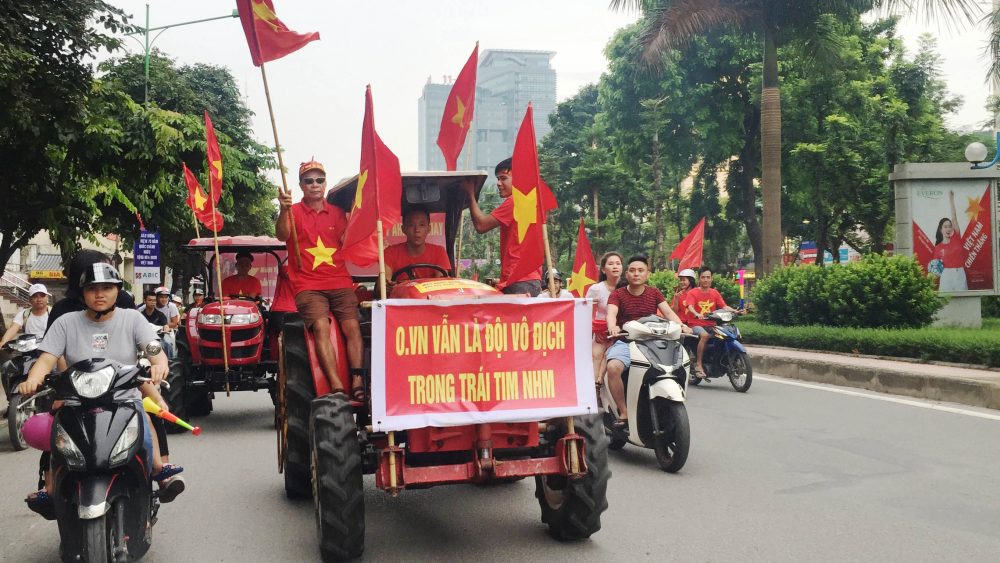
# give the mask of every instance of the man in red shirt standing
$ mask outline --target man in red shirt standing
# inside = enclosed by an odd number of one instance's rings
[[[249,274],[253,261],[253,257],[251,253],[246,251],[241,251],[236,254],[236,264],[237,274],[223,279],[222,284],[222,292],[224,297],[238,297],[242,296],[257,299],[262,294],[262,289],[260,281]]]
[[[448,273],[452,268],[446,249],[440,246],[426,243],[426,238],[431,232],[430,216],[426,209],[419,207],[413,207],[407,211],[402,220],[402,230],[406,237],[407,241],[386,248],[384,252],[385,263],[389,271],[387,275],[391,278],[392,274],[407,266],[415,264],[436,264]],[[435,269],[427,268],[417,268],[395,280],[398,281],[414,279],[444,277],[445,275]]]
[[[300,185],[304,195],[303,200],[293,205],[291,197],[280,190],[278,197],[281,208],[276,223],[276,239],[285,242],[289,257],[288,263],[290,277],[296,292],[295,305],[306,327],[313,331],[318,358],[334,392],[344,392],[346,388],[342,381],[347,374],[338,374],[334,349],[330,339],[330,327],[328,313],[332,312],[346,339],[348,360],[353,378],[352,400],[364,399],[363,364],[363,345],[358,318],[358,301],[353,288],[353,280],[340,253],[347,222],[345,211],[325,201],[326,175],[323,166],[319,162],[311,161],[302,164],[299,171]],[[291,212],[295,224],[302,267],[296,267],[294,243],[288,221]]]
[[[693,330],[694,334],[699,336],[695,375],[702,379],[706,377],[702,362],[704,351],[711,334],[705,327],[714,326],[715,322],[710,320],[705,320],[705,316],[718,308],[742,315],[746,311],[738,311],[726,305],[720,293],[712,287],[713,274],[710,268],[702,267],[699,271],[699,287],[689,291],[686,300],[688,311],[688,320]]]
[[[484,234],[495,228],[500,227],[501,275],[497,282],[497,286],[504,294],[529,294],[536,298],[541,291],[541,266],[518,280],[513,280],[509,277],[520,257],[520,245],[516,243],[516,227],[514,223],[514,206],[512,196],[512,159],[508,158],[497,165],[495,171],[499,196],[505,200],[488,215],[484,214],[478,205],[475,194],[475,186],[470,182],[464,182],[463,186],[470,198],[470,216],[478,233]]]

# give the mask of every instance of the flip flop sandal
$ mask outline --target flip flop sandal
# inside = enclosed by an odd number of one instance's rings
[[[158,497],[161,503],[167,503],[171,502],[180,494],[185,490],[186,486],[183,476],[176,475],[160,481],[160,488],[158,492]]]
[[[32,495],[35,496],[28,496],[25,501],[29,509],[40,515],[47,520],[56,520],[54,501],[51,496],[44,490],[40,490]]]
[[[152,477],[152,480],[159,482],[161,482],[182,472],[184,469],[180,466],[172,464],[167,464],[162,467],[160,472]]]
[[[613,424],[612,422],[612,427],[613,431],[623,437],[628,437],[629,433],[628,423],[627,419],[617,418]]]
[[[706,373],[702,370],[696,368],[694,371],[695,376],[699,378],[700,379],[707,380],[708,378]]]

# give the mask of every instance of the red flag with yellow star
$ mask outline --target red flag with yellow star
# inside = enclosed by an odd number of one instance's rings
[[[596,283],[598,277],[596,263],[584,225],[584,221],[581,217],[579,228],[575,259],[570,280],[566,289],[578,298],[584,298],[590,286]]]
[[[209,192],[211,196],[213,204],[217,205],[221,197],[222,185],[222,165],[221,154],[218,142],[212,122],[207,111],[205,111],[206,134],[207,144],[207,155],[209,175]]]
[[[221,214],[214,207],[204,193],[202,188],[192,172],[187,168],[186,164],[182,163],[185,181],[189,194],[187,201],[188,206],[191,208],[196,218],[210,230],[217,232],[224,226],[224,220]]]
[[[556,207],[556,201],[550,190],[541,180],[535,133],[533,123],[533,109],[530,102],[516,138],[512,161],[512,178],[513,220],[512,231],[507,240],[508,248],[505,253],[508,256],[518,256],[517,261],[498,284],[509,285],[518,282],[542,267],[544,260],[544,244],[542,226],[546,219],[546,211]]]
[[[238,10],[250,50],[254,66],[260,66],[264,63],[281,58],[300,49],[308,43],[320,38],[318,32],[313,32],[301,34],[291,30],[276,16],[272,0],[237,0]]]
[[[400,221],[402,186],[399,160],[382,141],[375,130],[373,105],[370,84],[366,91],[366,107],[363,123],[360,167],[354,201],[343,241],[344,259],[364,268],[378,261],[377,221],[382,220],[383,235]]]
[[[457,160],[461,153],[471,126],[474,110],[478,57],[478,41],[475,49],[460,73],[451,90],[447,99],[441,123],[437,144],[442,150],[448,171],[457,171]]]

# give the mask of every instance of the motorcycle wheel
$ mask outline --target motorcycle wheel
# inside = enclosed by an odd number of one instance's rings
[[[610,442],[607,448],[612,451],[618,451],[624,448],[627,443],[627,440],[617,439],[610,439]]]
[[[109,531],[107,515],[104,515],[98,518],[86,520],[80,520],[83,537],[83,548],[80,560],[84,563],[106,563],[109,561],[114,561],[109,551]]]
[[[24,439],[22,431],[23,426],[27,419],[35,413],[35,409],[33,408],[22,410],[18,408],[20,404],[28,399],[20,394],[13,394],[8,409],[8,431],[12,447],[16,451],[21,451],[27,449],[28,445]]]
[[[284,371],[286,375],[286,387],[283,393],[285,401],[286,426],[287,430],[285,437],[286,458],[283,463],[283,470],[286,494],[290,499],[301,499],[310,498],[312,494],[309,435],[310,403],[316,398],[307,346],[304,324],[298,314],[287,314],[283,334],[283,351]]]
[[[561,475],[536,476],[536,494],[542,511],[542,521],[548,525],[550,533],[558,540],[574,540],[588,538],[601,528],[600,516],[607,508],[607,485],[612,473],[608,466],[608,449],[609,441],[599,415],[575,417],[575,430],[585,441],[585,460],[588,471],[582,478],[572,481]]]
[[[743,352],[735,352],[731,357],[728,369],[728,375],[732,385],[736,391],[744,393],[750,388],[752,381],[752,367],[748,355]]]
[[[655,398],[653,406],[656,410],[657,424],[659,428],[659,435],[655,437],[654,448],[659,466],[664,471],[674,473],[680,470],[686,462],[688,456],[690,444],[690,427],[685,405],[675,402],[660,398]]]

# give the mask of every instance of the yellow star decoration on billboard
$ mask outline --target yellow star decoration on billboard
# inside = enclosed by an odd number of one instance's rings
[[[526,233],[530,226],[538,222],[537,213],[538,197],[537,188],[533,188],[527,195],[515,188],[512,193],[513,199],[513,216],[518,228],[518,242],[522,243]]]
[[[968,201],[968,207],[966,211],[970,223],[978,222],[978,214],[986,210],[980,204],[979,198],[971,197],[967,197]],[[954,225],[957,231],[958,226]]]
[[[256,19],[264,22],[271,26],[275,31],[279,31],[276,23],[277,17],[274,11],[261,0],[252,2],[254,20]]]
[[[195,204],[198,210],[200,211],[204,210],[204,205],[207,200],[203,195],[201,189],[197,189],[195,192],[194,197]]]
[[[460,98],[456,95],[457,109],[456,113],[451,120],[452,122],[461,126],[464,119],[465,110],[465,106]]]
[[[361,208],[362,206],[362,198],[364,186],[366,182],[368,174],[368,170],[364,170],[359,176],[356,191],[355,200],[353,205],[352,212]]]
[[[331,248],[325,247],[321,237],[317,237],[316,246],[305,251],[313,255],[313,264],[312,269],[315,270],[320,264],[327,264],[336,267],[333,263],[332,256],[338,250],[335,248]]]
[[[585,290],[588,286],[596,283],[596,280],[589,278],[586,273],[587,269],[587,263],[585,262],[580,265],[579,270],[572,273],[570,281],[567,287],[568,291],[572,292],[576,291],[579,296],[583,298]]]

